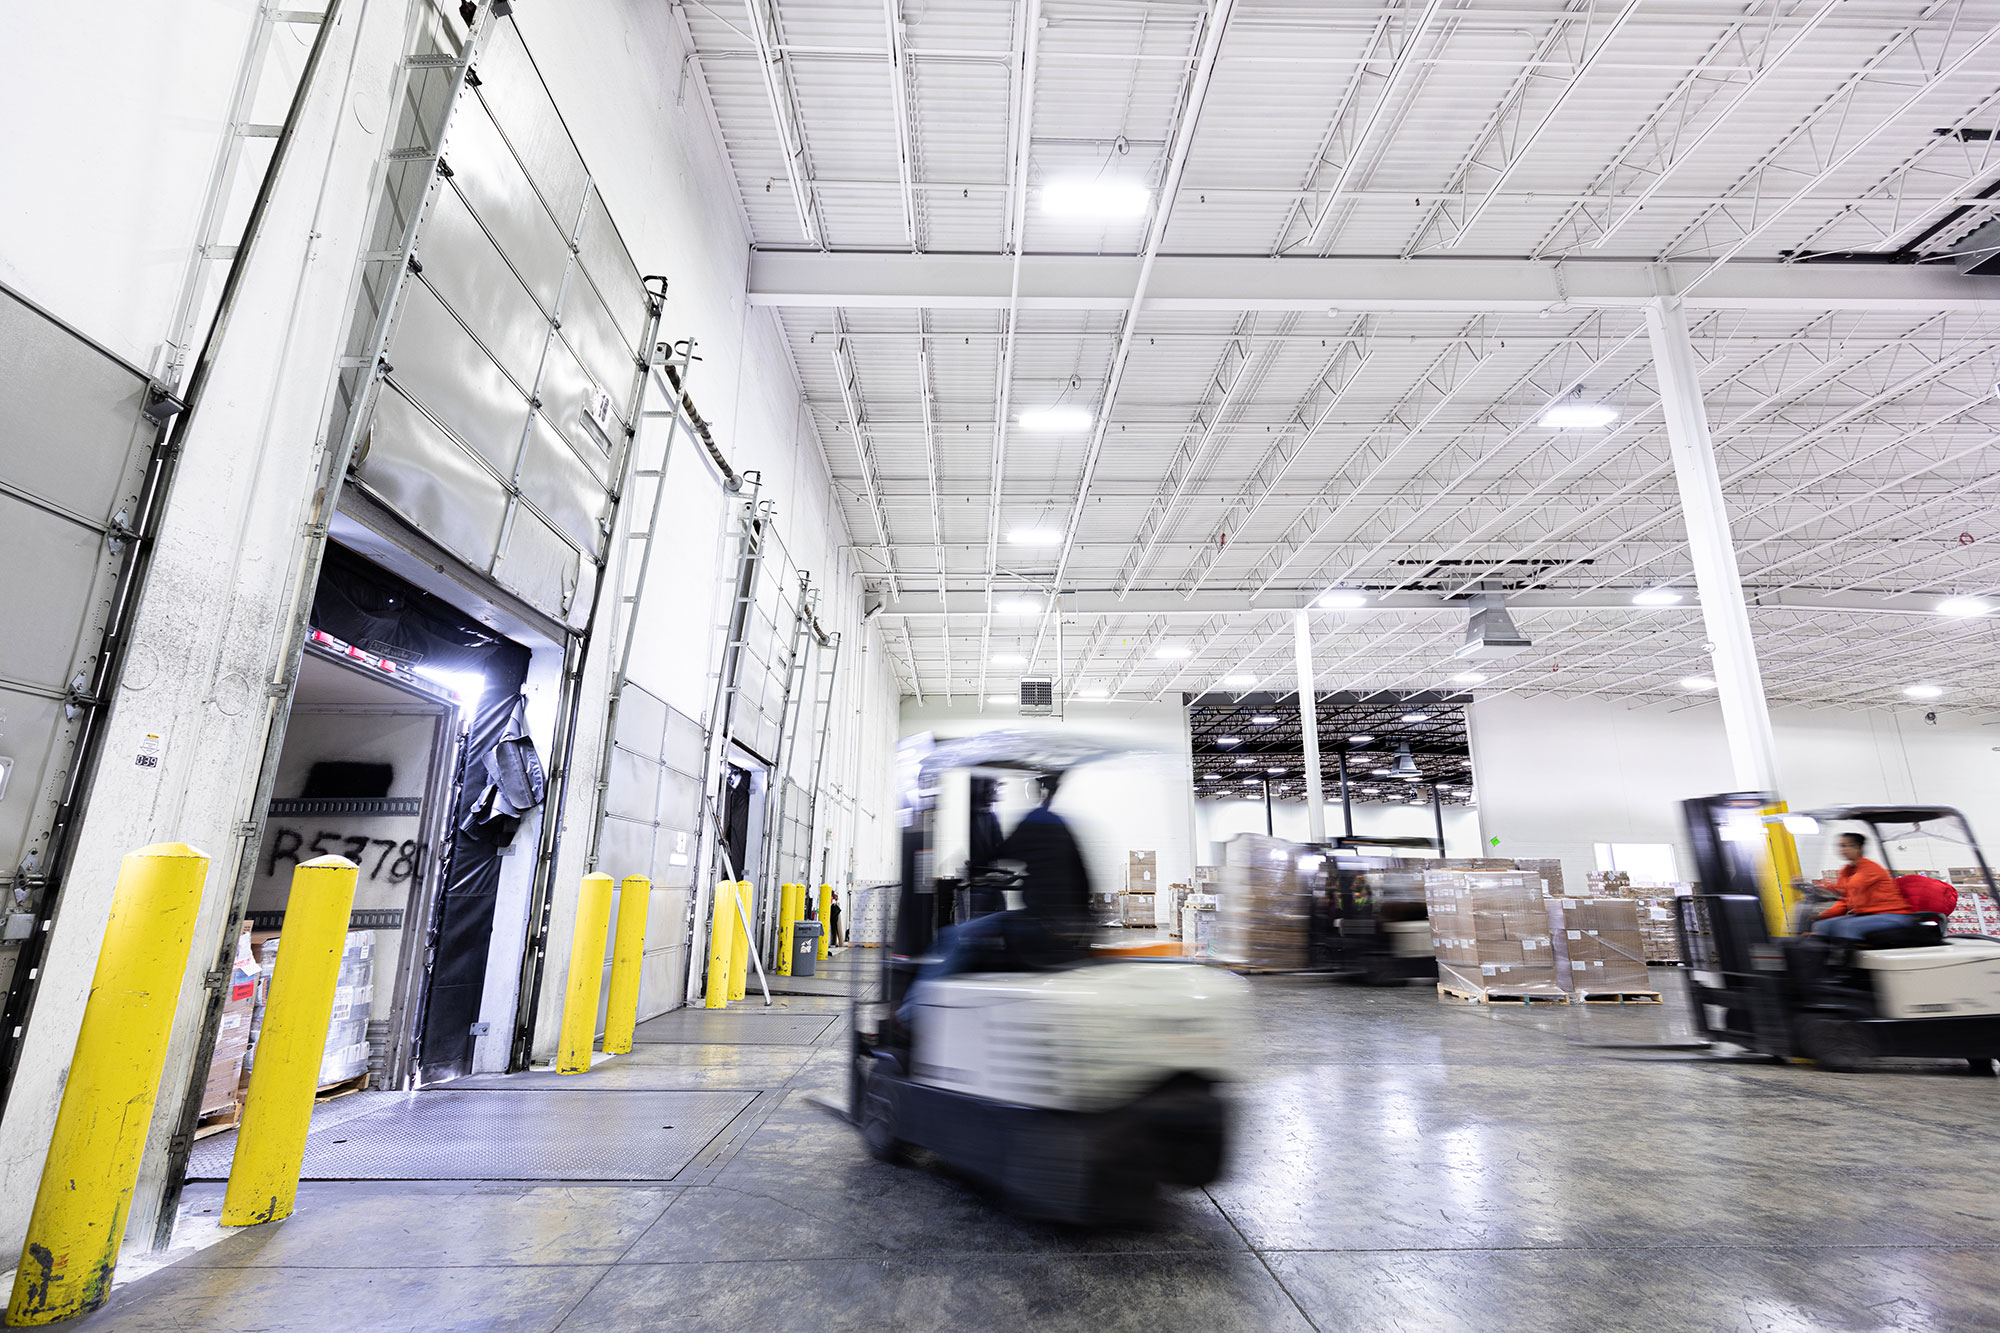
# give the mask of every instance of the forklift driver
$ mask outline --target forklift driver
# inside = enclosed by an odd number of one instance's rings
[[[1093,929],[1088,875],[1080,849],[1066,821],[1049,808],[1059,786],[1061,773],[1041,775],[1042,804],[1028,813],[992,854],[993,862],[1022,864],[1022,908],[990,912],[940,935],[941,955],[923,968],[911,993],[913,999],[926,981],[972,972],[1055,969],[1087,958]]]
[[[1840,898],[1824,911],[1811,928],[1816,935],[1849,942],[1856,941],[1879,931],[1911,926],[1917,922],[1910,904],[1884,867],[1864,855],[1866,844],[1861,834],[1851,832],[1840,835],[1837,849],[1845,863],[1832,886]]]

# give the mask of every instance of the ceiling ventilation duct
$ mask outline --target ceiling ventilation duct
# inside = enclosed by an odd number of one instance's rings
[[[1019,713],[1025,716],[1048,716],[1054,712],[1053,678],[1023,678],[1019,683]]]
[[[1409,744],[1406,742],[1399,745],[1397,752],[1397,757],[1393,772],[1398,779],[1409,780],[1419,779],[1421,774],[1412,756]]]
[[[1466,660],[1486,660],[1508,656],[1525,650],[1532,646],[1531,642],[1513,623],[1500,594],[1482,593],[1474,597],[1465,640],[1453,656]]]

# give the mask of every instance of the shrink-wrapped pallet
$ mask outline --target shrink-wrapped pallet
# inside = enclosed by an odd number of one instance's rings
[[[1441,992],[1472,1000],[1562,999],[1539,877],[1512,870],[1433,870],[1425,875],[1425,891]]]
[[[1226,851],[1218,953],[1229,964],[1260,969],[1286,970],[1304,967],[1310,901],[1297,869],[1299,847],[1282,839],[1243,833],[1230,841]]]

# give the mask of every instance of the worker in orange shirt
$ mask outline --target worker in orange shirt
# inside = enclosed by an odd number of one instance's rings
[[[1811,930],[1821,936],[1852,942],[1876,932],[1916,924],[1914,910],[1886,869],[1865,855],[1866,843],[1861,833],[1842,833],[1836,846],[1845,864],[1831,886],[1840,896],[1815,922]]]

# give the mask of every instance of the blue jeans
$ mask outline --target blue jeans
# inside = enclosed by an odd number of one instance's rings
[[[1863,915],[1844,915],[1816,922],[1813,927],[1813,933],[1830,938],[1853,942],[1882,930],[1907,927],[1917,924],[1917,918],[1912,915],[1897,913],[1880,913]]]

